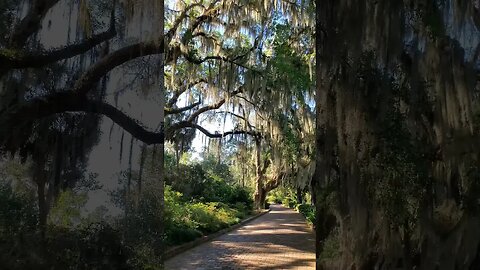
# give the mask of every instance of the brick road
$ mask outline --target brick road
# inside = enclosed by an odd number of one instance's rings
[[[240,228],[217,238],[210,242],[200,245],[166,261],[166,270],[210,270],[219,269],[223,270],[250,269],[299,269],[315,269],[315,258],[314,235],[307,226],[302,216],[296,212],[279,205],[271,205],[271,211]]]

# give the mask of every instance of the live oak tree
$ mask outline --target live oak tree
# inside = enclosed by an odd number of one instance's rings
[[[158,132],[149,131],[119,107],[108,102],[106,97],[112,93],[121,93],[123,89],[112,89],[112,82],[128,70],[145,75],[140,80],[138,76],[126,76],[120,88],[137,89],[163,94],[163,58],[164,48],[163,23],[163,2],[152,0],[140,1],[79,1],[38,0],[34,1],[2,1],[0,8],[3,30],[0,43],[0,93],[2,97],[0,103],[0,153],[19,154],[23,161],[31,158],[33,165],[31,174],[37,186],[40,230],[45,237],[47,216],[50,208],[55,202],[61,190],[72,188],[84,176],[90,150],[98,142],[100,115],[106,116],[136,138],[148,144],[163,144],[163,129]],[[158,121],[163,127],[163,116],[160,112]],[[163,179],[160,175],[159,186],[163,186]],[[152,67],[145,72],[144,66]],[[163,253],[159,243],[159,254]],[[160,98],[160,107],[164,107]],[[146,32],[144,25],[148,25]]]
[[[166,112],[180,112],[176,114],[168,114],[166,121],[166,139],[173,143],[177,153],[177,160],[180,153],[186,151],[195,136],[195,128],[210,139],[219,140],[216,147],[221,147],[222,141],[234,139],[244,144],[254,145],[256,150],[251,153],[255,158],[256,184],[255,200],[257,209],[262,207],[267,192],[278,185],[290,167],[282,163],[279,147],[272,147],[281,141],[281,126],[289,124],[280,122],[278,118],[280,114],[289,113],[293,106],[288,89],[293,88],[287,83],[276,78],[276,73],[289,71],[272,68],[268,47],[275,46],[267,41],[273,38],[275,21],[283,15],[291,27],[308,28],[311,17],[300,18],[302,14],[307,14],[300,2],[276,1],[198,1],[188,2],[174,1],[167,5],[167,37],[172,37],[168,44],[168,52],[166,57],[165,80],[168,94]],[[229,131],[212,132],[201,126],[201,121],[207,118],[233,122],[234,129]],[[270,181],[264,181],[267,169],[275,172]],[[269,156],[268,152],[275,154],[275,158]],[[272,108],[280,109],[272,113]],[[305,62],[312,62],[310,57]]]
[[[478,121],[480,8],[478,1],[388,1],[320,0],[316,2],[317,91],[316,96],[316,174],[313,182],[316,205],[317,269],[476,269],[480,267],[479,204],[479,136]],[[325,245],[337,230],[339,251],[335,258],[321,259]]]
[[[67,168],[75,168],[76,178],[81,177],[90,149],[98,141],[99,115],[107,117],[131,135],[129,162],[131,166],[131,150],[135,140],[143,142],[142,153],[148,145],[159,145],[158,153],[162,156],[164,139],[180,142],[196,128],[211,138],[224,138],[228,136],[250,136],[259,142],[258,153],[266,149],[267,143],[260,144],[268,136],[268,125],[251,126],[248,122],[263,94],[271,93],[273,88],[265,84],[265,55],[261,50],[273,18],[280,12],[291,21],[291,25],[303,25],[299,3],[284,1],[214,1],[180,2],[166,9],[166,26],[163,28],[163,3],[159,1],[83,1],[73,2],[39,0],[26,3],[11,1],[2,2],[2,21],[11,28],[2,33],[0,74],[2,85],[0,115],[0,139],[2,152],[17,153],[24,159],[31,158],[34,164],[34,180],[37,184],[37,194],[40,213],[40,228],[44,233],[49,209],[61,190],[75,183],[63,183],[70,173]],[[116,101],[124,92],[134,89],[150,94],[160,93],[159,105],[168,119],[164,126],[162,113],[158,117],[159,131],[147,128],[117,105]],[[238,119],[236,128],[231,131],[211,133],[199,124],[199,116],[226,106],[229,114]],[[55,28],[55,24],[67,24],[67,37],[64,43],[51,45],[47,37]],[[269,159],[257,160],[257,178],[261,180],[266,169]],[[263,183],[258,181],[258,198],[264,198]],[[68,15],[57,22],[56,14],[65,11]],[[277,100],[284,99],[289,95],[276,93]],[[266,124],[273,115],[265,115],[262,121]],[[108,101],[107,96],[114,94],[115,102]],[[159,175],[159,186],[163,187],[163,176]],[[263,104],[263,110],[268,111],[267,107],[276,103]],[[122,77],[118,86],[112,82]],[[165,84],[167,92],[161,91]],[[141,181],[137,188],[141,192]],[[186,106],[180,105],[186,99]]]
[[[147,148],[153,146],[159,155],[163,155],[163,140],[173,141],[179,151],[186,151],[197,129],[211,139],[223,140],[233,137],[254,147],[257,207],[261,207],[268,191],[298,170],[310,170],[312,118],[308,97],[311,79],[304,77],[308,66],[312,69],[312,50],[303,45],[295,47],[302,39],[311,36],[312,19],[311,12],[312,3],[305,1],[167,1],[165,10],[163,1],[152,0],[138,1],[79,1],[38,0],[19,3],[15,1],[3,1],[0,19],[11,28],[2,32],[0,43],[0,76],[1,85],[0,124],[0,144],[2,153],[18,153],[25,159],[30,158],[34,164],[34,180],[37,184],[41,231],[45,231],[48,212],[60,190],[76,183],[63,181],[81,177],[91,149],[98,139],[101,115],[107,118],[131,135],[128,165],[132,164],[132,149],[136,139],[142,143],[140,173],[137,191],[141,192],[141,175]],[[147,95],[159,95],[158,129],[152,129],[145,126],[116,103],[128,91],[139,91]],[[201,125],[201,119],[217,114],[221,109],[224,119],[234,119],[234,129],[229,131],[211,132]],[[58,23],[67,25],[67,39],[59,45],[48,44],[48,37]],[[272,31],[277,21],[283,18],[289,21],[284,28],[293,27],[292,33],[285,30]],[[297,36],[298,42],[271,44],[268,39],[276,38],[277,42],[289,35]],[[163,170],[159,170],[159,193],[163,193]],[[291,54],[293,49],[309,56],[303,60]],[[133,172],[130,167],[127,186],[129,191]],[[62,12],[70,14],[58,21],[55,16]],[[125,152],[122,135],[120,156]],[[296,159],[306,160],[298,166]],[[302,70],[288,76],[293,70]]]

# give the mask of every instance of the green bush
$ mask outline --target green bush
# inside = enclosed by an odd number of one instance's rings
[[[216,160],[209,157],[199,163],[190,163],[175,165],[171,164],[167,165],[172,167],[166,175],[166,184],[170,186],[174,190],[183,194],[183,199],[186,201],[194,200],[204,202],[221,202],[233,205],[238,202],[242,202],[249,208],[253,207],[252,191],[247,188],[231,182],[233,178],[228,165],[224,164],[219,164]]]
[[[241,202],[237,202],[231,206],[237,210],[237,217],[241,219],[244,219],[247,215],[251,214],[252,205],[247,206],[245,203]]]
[[[322,260],[326,260],[338,258],[340,254],[339,249],[340,251],[340,246],[339,231],[338,227],[335,227],[335,229],[331,231],[327,238],[325,240],[322,253],[320,255],[320,259]]]
[[[165,190],[165,199],[166,211],[165,215],[166,233],[167,245],[176,245],[193,240],[202,235],[212,233],[237,223],[249,214],[251,208],[242,202],[237,202],[232,205],[220,202],[189,202],[184,200],[181,193],[172,190],[168,185]]]
[[[288,198],[284,198],[282,202],[283,205],[290,208],[295,208],[297,204],[295,200],[291,198],[287,197]]]
[[[315,224],[315,209],[314,205],[308,204],[301,204],[297,206],[297,210],[303,215],[310,224]]]
[[[197,225],[194,220],[190,218],[189,210],[187,207],[186,203],[182,201],[182,194],[179,192],[173,191],[170,186],[166,186],[164,195],[165,201],[165,232],[167,245],[173,245],[191,241],[203,234],[197,229]]]
[[[243,203],[247,209],[252,209],[253,205],[252,192],[246,188],[238,185],[236,185],[232,187],[232,192],[230,196],[225,202],[232,204]]]
[[[189,206],[191,213],[191,218],[197,225],[197,229],[205,233],[211,233],[222,229],[239,222],[239,218],[237,216],[237,211],[228,207],[224,204],[218,203],[196,203]]]
[[[269,203],[282,204],[282,202],[285,197],[285,193],[284,193],[282,188],[280,187],[268,193],[266,202],[267,200]]]
[[[18,193],[14,191],[10,183],[8,183],[2,179],[0,179],[0,203],[1,207],[0,216],[0,238],[3,238],[2,235],[9,236],[25,231],[35,231],[38,218],[37,206],[34,198],[25,194]]]
[[[96,224],[91,224],[85,227],[72,229],[61,227],[49,226],[44,240],[35,232],[25,232],[16,244],[0,241],[0,258],[3,269],[10,269],[14,270],[27,269],[77,269],[81,270],[94,269],[103,269],[107,270],[122,269],[137,269],[131,264],[135,257],[132,248],[127,246],[122,240],[119,232],[109,225],[100,223]]]
[[[298,201],[297,203],[296,190],[290,187],[280,187],[270,192],[267,197],[267,201],[273,203],[280,203],[287,207],[294,208],[300,203]]]

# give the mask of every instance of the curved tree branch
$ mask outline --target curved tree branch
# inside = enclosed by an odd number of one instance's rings
[[[116,34],[115,28],[111,28],[105,32],[95,35],[77,44],[68,45],[62,48],[45,52],[11,53],[8,49],[0,50],[0,63],[6,69],[36,68],[45,66],[46,65],[61,60],[70,58],[84,53],[90,50],[94,47],[114,37]]]
[[[128,132],[134,137],[147,144],[153,144],[162,143],[164,139],[163,132],[156,133],[147,130],[139,123],[117,108],[107,103],[90,100],[84,97],[70,91],[55,94],[47,98],[34,100],[3,113],[4,121],[0,121],[0,125],[5,127],[14,126],[14,123],[31,121],[37,119],[43,118],[55,114],[69,112],[82,112],[100,114],[105,115]]]
[[[226,136],[233,135],[246,134],[252,136],[257,136],[260,134],[258,133],[253,131],[239,130],[232,130],[227,132],[221,133],[215,132],[217,133],[212,133],[200,125],[198,124],[186,121],[182,121],[175,124],[171,126],[166,130],[165,134],[167,138],[172,137],[174,131],[181,129],[188,128],[193,128],[198,130],[205,134],[207,137],[214,138],[222,138]]]
[[[192,113],[187,120],[188,122],[192,122],[201,114],[207,111],[212,110],[218,109],[226,102],[226,98],[223,98],[223,99],[219,101],[214,104],[208,105],[203,107]],[[236,96],[238,94],[243,92],[243,87],[240,87],[239,89],[229,94],[230,97]]]
[[[187,106],[180,108],[165,108],[165,115],[178,114],[192,109],[201,104],[201,102],[199,101]]]
[[[195,7],[202,7],[204,6],[200,3],[194,3],[185,8],[182,12],[177,18],[174,22],[172,27],[169,30],[166,35],[166,39],[169,40],[174,36],[179,26],[184,19],[188,17],[188,12]]]
[[[200,79],[198,80],[197,80],[188,84],[174,92],[172,97],[167,103],[167,107],[173,107],[178,100],[179,96],[189,89],[201,83],[207,83],[207,80],[205,79]]]
[[[18,125],[19,122],[26,122],[46,117],[54,114],[70,112],[82,112],[100,114],[109,118],[128,132],[137,139],[147,144],[157,144],[163,142],[166,134],[171,136],[175,130],[186,128],[194,128],[199,130],[211,138],[219,138],[230,135],[243,134],[248,134],[252,136],[258,136],[258,133],[252,131],[234,130],[223,133],[217,133],[213,134],[201,126],[195,123],[187,121],[180,122],[170,126],[166,132],[153,132],[148,130],[140,123],[119,109],[109,104],[102,101],[94,101],[90,100],[85,96],[72,91],[67,91],[54,94],[45,98],[38,98],[5,111],[0,112],[2,119],[0,119],[0,128]]]
[[[129,61],[142,56],[153,55],[163,53],[164,49],[164,41],[163,36],[159,40],[155,40],[147,42],[142,42],[127,46],[120,49],[109,54],[90,67],[75,84],[73,91],[80,94],[84,95],[88,93],[102,77],[115,68]]]
[[[35,0],[33,4],[29,9],[27,14],[14,29],[13,33],[10,38],[10,47],[23,47],[30,36],[37,32],[41,26],[41,23],[46,14],[59,0]]]

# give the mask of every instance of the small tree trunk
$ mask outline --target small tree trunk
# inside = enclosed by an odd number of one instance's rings
[[[301,188],[299,187],[297,187],[296,195],[297,199],[297,203],[299,204],[303,204],[303,192]]]
[[[139,201],[140,197],[142,190],[142,182],[144,167],[146,156],[146,152],[147,148],[146,144],[143,144],[141,151],[141,156],[139,172],[138,181],[138,195],[137,197]]]
[[[45,191],[46,177],[45,178],[46,175],[44,171],[40,169],[38,169],[37,171],[36,169],[36,174],[34,177],[34,181],[36,182],[37,186],[38,207],[39,213],[39,228],[41,235],[42,239],[45,239],[48,214],[48,208]]]

